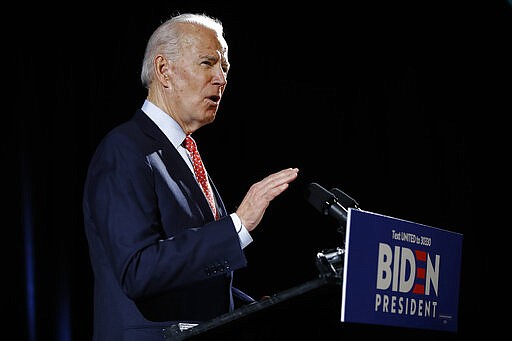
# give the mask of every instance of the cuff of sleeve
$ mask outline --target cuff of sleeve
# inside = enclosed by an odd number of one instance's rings
[[[249,245],[253,240],[249,232],[242,223],[240,219],[236,213],[232,213],[230,216],[234,224],[235,228],[236,231],[239,237],[242,249]]]

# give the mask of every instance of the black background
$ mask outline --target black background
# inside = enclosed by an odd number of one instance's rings
[[[254,235],[254,243],[245,250],[250,266],[236,273],[235,284],[256,298],[276,293],[317,277],[315,253],[341,244],[335,222],[315,210],[303,197],[308,183],[316,182],[327,188],[337,187],[355,197],[363,209],[450,230],[464,234],[458,332],[453,337],[470,335],[488,326],[482,297],[483,279],[488,273],[487,237],[493,229],[484,211],[495,206],[494,192],[503,186],[498,177],[502,163],[501,142],[507,136],[503,118],[510,113],[510,43],[512,8],[508,1],[452,2],[374,1],[313,2],[300,5],[265,2],[232,4],[179,2],[112,5],[83,2],[70,6],[16,4],[4,33],[4,86],[9,90],[3,128],[3,187],[15,190],[5,195],[3,206],[9,219],[5,259],[8,287],[5,310],[13,318],[17,339],[89,340],[92,326],[92,278],[82,220],[81,197],[86,168],[97,143],[108,130],[128,118],[141,106],[146,94],[138,79],[146,40],[159,23],[175,12],[205,12],[224,21],[231,66],[227,87],[216,121],[195,133],[204,161],[228,208],[233,211],[251,184],[284,167],[299,167],[299,177],[285,193],[272,202]],[[354,326],[353,335],[401,334],[403,330]],[[35,303],[35,323],[29,323],[28,302]],[[36,283],[29,295],[27,283]]]

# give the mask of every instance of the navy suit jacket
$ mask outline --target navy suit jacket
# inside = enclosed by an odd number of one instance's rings
[[[145,113],[138,109],[133,118],[110,131],[100,143],[91,160],[84,188],[83,207],[85,228],[94,278],[94,340],[162,340],[162,328],[178,322],[198,322],[210,319],[233,309],[232,272],[247,265],[235,228],[213,183],[212,186],[221,218],[215,221],[207,202],[191,171],[181,156],[163,133]]]

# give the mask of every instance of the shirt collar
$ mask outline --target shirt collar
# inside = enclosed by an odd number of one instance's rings
[[[186,136],[184,132],[177,122],[173,118],[147,99],[143,103],[141,110],[160,128],[160,130],[164,133],[168,139],[173,145],[176,149],[180,146]]]

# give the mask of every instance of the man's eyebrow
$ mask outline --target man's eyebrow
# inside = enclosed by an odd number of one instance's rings
[[[207,59],[213,61],[217,61],[218,59],[218,57],[213,55],[200,55],[200,58],[203,59]]]

